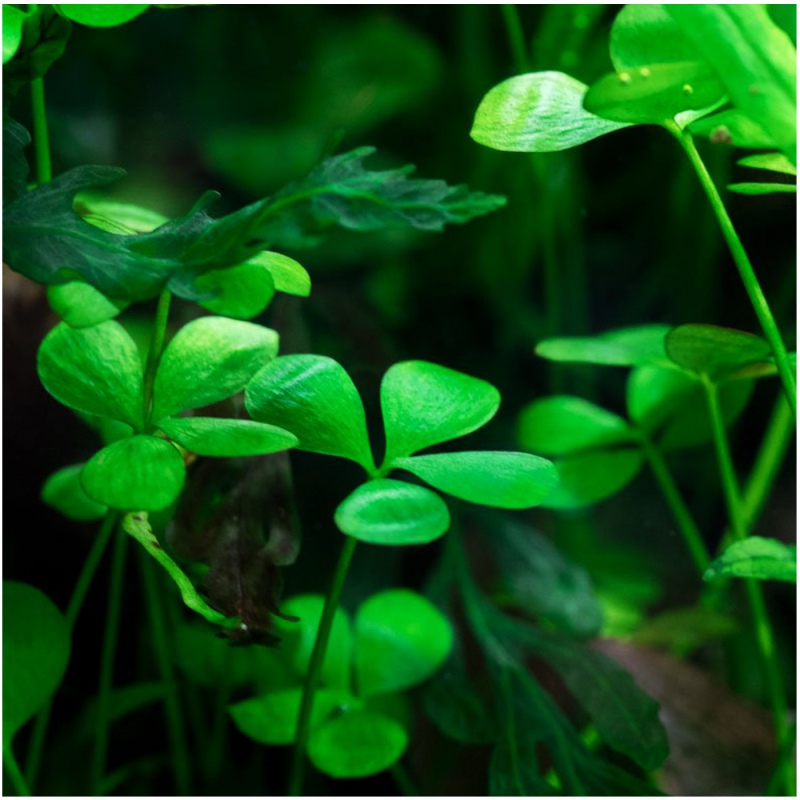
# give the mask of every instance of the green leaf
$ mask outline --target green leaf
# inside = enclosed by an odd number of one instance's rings
[[[583,98],[587,89],[586,85],[564,73],[549,71],[516,76],[504,81],[490,90],[479,106],[470,135],[476,142],[497,150],[521,152],[549,152],[567,149],[627,126],[601,118],[583,109]]]
[[[106,511],[106,506],[97,503],[87,495],[80,481],[80,474],[85,464],[81,463],[61,468],[47,478],[42,489],[42,501],[72,519],[86,521],[102,518]]]
[[[38,351],[37,364],[39,377],[45,389],[60,402],[79,411],[120,420],[139,430],[142,426],[143,367],[136,344],[124,328],[116,322],[108,321],[90,328],[74,329],[64,323],[59,324],[45,337]]]
[[[795,184],[777,183],[734,183],[727,186],[728,190],[737,193],[747,195],[761,195],[785,193],[797,194],[797,188]]]
[[[500,396],[497,390],[487,382],[438,365],[423,361],[408,361],[393,365],[385,374],[381,386],[381,404],[386,434],[386,452],[384,464],[388,465],[397,457],[409,455],[424,448],[465,435],[483,426],[495,415],[500,403]]]
[[[275,357],[278,350],[278,334],[274,331],[256,324],[219,317],[203,317],[186,324],[168,344],[163,353],[155,377],[152,419],[158,421],[187,409],[205,406],[226,398],[242,390],[250,379],[262,365]]]
[[[311,291],[311,280],[309,275],[299,262],[278,252],[264,251],[251,258],[247,263],[260,265],[268,270],[272,277],[276,291],[303,297],[309,296]]]
[[[737,147],[750,148],[768,148],[774,146],[772,138],[764,129],[759,122],[738,109],[728,109],[693,122],[689,126],[689,130],[693,135],[709,137],[712,143],[719,144],[731,144]]]
[[[285,651],[291,655],[291,661],[299,677],[306,677],[322,614],[325,598],[321,595],[299,595],[291,598],[283,604],[283,613],[288,616],[299,618],[299,622],[276,618],[276,628],[285,641]],[[325,686],[349,690],[351,685],[351,662],[353,646],[349,617],[343,608],[336,608],[327,649],[320,676],[321,683]]]
[[[143,233],[150,232],[169,222],[170,218],[149,208],[116,200],[101,193],[81,192],[75,196],[73,205],[76,212],[87,221],[99,228],[113,232],[134,233]]]
[[[672,361],[682,368],[718,383],[750,376],[754,368],[758,371],[771,353],[768,342],[758,336],[737,330],[710,325],[684,325],[671,329],[665,340],[666,353]]]
[[[313,765],[322,772],[334,778],[352,778],[365,777],[383,771],[400,759],[408,744],[408,736],[400,725],[388,717],[365,711],[351,711],[326,722],[313,732],[308,742],[308,755]]]
[[[2,10],[2,29],[3,39],[2,48],[4,65],[14,57],[22,41],[23,25],[26,16],[25,12],[11,5],[4,4]]]
[[[283,745],[292,744],[296,738],[296,727],[302,699],[302,688],[294,688],[269,693],[242,701],[229,706],[228,710],[236,726],[242,733],[260,744],[269,745]],[[311,729],[319,727],[324,721],[342,709],[352,705],[353,700],[346,692],[321,688],[315,693],[311,716]]]
[[[70,635],[66,619],[54,604],[38,589],[23,583],[3,581],[3,748],[7,748],[16,733],[47,701],[58,687],[65,673],[70,653]]]
[[[367,431],[363,404],[356,388],[344,369],[334,359],[309,354],[285,356],[276,359],[261,369],[247,385],[245,400],[247,410],[254,419],[281,427],[297,436],[299,449],[351,459],[365,468],[368,472],[374,469]]]
[[[520,415],[518,427],[518,442],[527,450],[547,456],[563,456],[579,451],[635,441],[635,434],[624,419],[582,398],[569,396],[554,396],[535,401],[524,408]]]
[[[2,199],[4,207],[27,191],[27,182],[29,167],[24,152],[31,142],[30,135],[26,129],[7,115],[4,115],[3,124],[3,158],[2,167],[3,195]],[[3,9],[3,14],[10,6],[4,4]]]
[[[558,479],[552,463],[542,458],[525,453],[480,451],[436,454],[396,459],[393,466],[411,472],[441,491],[470,502],[497,507],[513,509],[529,508],[543,503],[555,489]]]
[[[729,546],[722,555],[713,562],[703,576],[704,581],[710,581],[733,577],[748,578],[762,580],[778,580],[796,582],[796,546],[791,546],[774,539],[759,537],[750,537]]]
[[[115,317],[129,305],[126,301],[109,299],[89,284],[82,281],[74,281],[69,283],[47,286],[47,299],[53,311],[72,327],[77,328],[91,327]]]
[[[630,637],[631,641],[647,646],[672,649],[677,655],[685,657],[697,648],[735,633],[738,629],[737,622],[731,617],[711,608],[696,606],[668,611],[647,620],[636,628]]]
[[[518,741],[512,742],[510,736],[502,739],[493,750],[489,766],[489,795],[493,797],[535,797],[550,796],[556,794],[555,788],[542,773],[539,757],[539,741],[528,735],[523,734]]]
[[[120,510],[160,510],[169,506],[176,500],[183,486],[185,475],[184,463],[177,449],[170,443],[152,436],[138,435],[117,442],[102,449],[90,459],[84,468],[81,479],[84,489],[91,498],[98,502]]]
[[[214,270],[197,277],[196,284],[198,290],[213,296],[212,299],[198,301],[201,306],[214,313],[238,319],[249,319],[258,315],[266,308],[274,296],[275,288],[271,274],[261,266],[248,261],[243,264],[220,270]]]
[[[128,22],[140,15],[149,8],[150,4],[115,4],[61,4],[55,6],[59,13],[75,22],[88,26],[102,28],[118,26]]]
[[[796,166],[785,156],[779,153],[763,153],[749,156],[738,160],[738,164],[742,166],[772,171],[782,174],[793,175],[797,174]]]
[[[372,596],[359,607],[354,623],[355,639],[355,669],[357,690],[360,696],[391,693],[410,688],[430,678],[446,661],[453,647],[453,632],[449,622],[429,600],[414,592],[403,589],[382,591]]]
[[[336,526],[344,533],[362,541],[374,544],[398,545],[425,544],[443,535],[449,529],[450,517],[446,504],[439,496],[425,488],[399,481],[386,479],[371,480],[357,489],[338,506],[335,515]]]
[[[557,488],[541,503],[544,507],[557,509],[578,508],[600,501],[622,489],[639,473],[643,463],[643,455],[639,449],[621,449],[601,452],[578,454],[555,461],[558,478]]]
[[[560,362],[572,362],[614,366],[638,366],[644,364],[669,364],[664,348],[664,338],[671,328],[667,325],[652,324],[614,330],[591,337],[575,337],[550,339],[540,342],[535,349],[536,354],[549,360]]]
[[[164,419],[158,426],[171,439],[196,455],[229,457],[258,455],[273,453],[293,447],[298,442],[295,436],[279,428],[250,420],[207,418],[192,417]]]

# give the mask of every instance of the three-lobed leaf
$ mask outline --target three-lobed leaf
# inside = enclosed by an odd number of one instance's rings
[[[760,537],[750,537],[731,545],[709,567],[703,577],[704,581],[710,581],[733,577],[749,578],[761,580],[778,580],[796,582],[797,554],[796,546],[785,544],[775,539]]]

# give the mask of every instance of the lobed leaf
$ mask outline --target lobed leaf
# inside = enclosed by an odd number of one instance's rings
[[[278,452],[295,446],[297,442],[296,436],[274,426],[248,420],[191,417],[165,419],[157,425],[168,437],[193,453],[203,456],[231,457],[260,455]]]
[[[81,463],[61,468],[48,477],[43,486],[41,495],[43,502],[52,507],[71,519],[85,521],[98,519],[104,516],[107,507],[94,501],[86,493],[79,478],[85,464]]]
[[[728,547],[723,554],[712,563],[702,578],[706,581],[710,581],[734,577],[748,578],[760,580],[778,580],[796,582],[796,546],[788,545],[774,539],[759,537],[750,537],[742,541],[736,542]]]
[[[54,6],[58,13],[71,20],[86,26],[102,28],[112,27],[124,24],[139,16],[150,7],[150,4],[84,4],[73,4],[62,4]]]

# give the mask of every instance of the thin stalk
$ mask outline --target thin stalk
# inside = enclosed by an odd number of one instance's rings
[[[44,85],[42,76],[31,80],[31,99],[33,130],[37,184],[41,185],[52,180],[52,172],[48,130],[44,92]]]
[[[711,557],[700,532],[685,502],[659,449],[651,442],[647,436],[642,435],[641,441],[645,455],[682,534],[687,547],[696,566],[701,575],[705,572],[711,561]]]
[[[149,423],[152,408],[153,390],[156,371],[163,350],[167,327],[171,300],[171,293],[165,289],[159,297],[153,325],[153,334],[148,353],[144,380],[143,403],[143,416],[146,428]]]
[[[171,751],[176,789],[179,796],[188,796],[190,792],[190,766],[183,717],[178,696],[178,688],[174,673],[168,638],[162,615],[162,608],[153,563],[146,553],[140,549],[139,553],[142,578],[154,649],[161,680],[165,688],[164,705],[165,718]]]
[[[681,144],[695,170],[719,223],[724,238],[728,246],[763,332],[772,349],[776,364],[793,417],[797,418],[796,399],[796,380],[790,364],[786,348],[774,317],[745,250],[738,236],[715,184],[698,153],[691,134],[676,128],[672,132]]]
[[[501,8],[508,38],[516,70],[520,73],[524,73],[528,72],[530,68],[528,55],[521,20],[517,8],[515,4],[502,4]]]
[[[98,704],[95,728],[95,743],[90,770],[92,794],[98,797],[104,774],[108,744],[109,722],[109,699],[113,678],[113,671],[118,637],[124,573],[128,539],[128,535],[120,530],[117,535],[112,555],[108,604],[102,651],[98,692]]]
[[[407,770],[399,760],[390,769],[393,778],[399,789],[404,796],[420,796],[420,792],[414,783]]]
[[[335,570],[331,587],[327,594],[304,685],[302,699],[297,722],[297,732],[293,751],[289,787],[289,796],[301,796],[305,766],[305,753],[310,731],[310,721],[314,698],[325,656],[335,614],[357,542],[354,538],[345,535],[345,542]]]
[[[761,586],[757,580],[745,579],[745,588],[754,628],[762,669],[768,692],[779,750],[783,747],[789,732],[785,692],[778,662],[773,630],[768,616]],[[712,424],[713,436],[732,533],[735,541],[742,541],[748,537],[746,518],[720,407],[717,387],[707,377],[703,381]],[[792,772],[788,767],[784,772],[784,786],[794,796]]]
[[[9,744],[3,751],[3,764],[5,769],[10,777],[17,796],[31,796],[31,792],[20,769],[15,757]]]
[[[116,511],[108,510],[84,563],[69,601],[65,615],[68,627],[72,631],[98,567],[119,517]],[[35,789],[52,708],[52,698],[43,707],[37,715],[33,729],[26,762],[26,774],[28,785]]]

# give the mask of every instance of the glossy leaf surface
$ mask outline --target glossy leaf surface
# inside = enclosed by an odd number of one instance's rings
[[[204,456],[218,456],[227,457],[260,455],[273,453],[293,447],[297,442],[296,437],[286,431],[273,426],[248,420],[191,417],[189,418],[170,418],[159,423],[159,428],[173,440],[191,452]]]
[[[107,28],[127,23],[141,14],[149,8],[149,4],[62,4],[55,6],[60,13],[74,22],[91,27]]]
[[[709,581],[729,577],[751,578],[761,580],[778,580],[796,582],[796,559],[797,555],[796,546],[787,545],[775,539],[759,537],[752,537],[730,545],[721,556],[714,561],[704,575],[704,580]]]
[[[22,40],[23,24],[25,17],[25,12],[20,9],[13,6],[4,4],[2,10],[2,49],[3,65],[11,60],[16,53]]]
[[[80,328],[93,326],[116,317],[129,304],[125,301],[111,300],[89,284],[82,281],[75,281],[67,283],[49,286],[47,290],[48,301],[53,311],[72,327]]]
[[[271,274],[259,264],[249,262],[221,270],[212,270],[198,277],[196,283],[198,290],[209,295],[213,295],[212,299],[198,301],[200,305],[213,313],[238,319],[249,319],[258,315],[265,309],[274,296],[275,288]]]
[[[69,518],[77,520],[92,520],[101,518],[106,513],[106,506],[95,502],[86,493],[79,478],[85,464],[81,463],[65,467],[57,471],[48,477],[42,489],[42,500]]]

